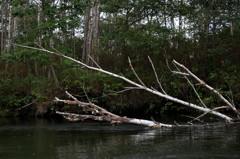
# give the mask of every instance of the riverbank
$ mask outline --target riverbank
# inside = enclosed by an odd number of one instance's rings
[[[87,96],[94,103],[114,113],[122,116],[137,117],[141,118],[148,117],[155,117],[167,113],[182,114],[192,113],[192,109],[185,109],[180,105],[164,99],[160,98],[142,90],[131,90],[127,91],[123,89],[129,85],[122,81],[99,73],[93,72],[79,68],[74,68],[70,67],[64,69],[64,71],[58,71],[58,83],[53,77],[51,78],[41,77],[30,74],[24,76],[9,74],[5,73],[2,79],[2,82],[0,86],[0,116],[48,116],[55,115],[55,111],[82,112],[78,107],[61,104],[55,104],[53,101],[56,96],[66,100],[65,91],[69,91],[77,98],[82,101],[88,102]],[[178,80],[172,81],[172,77],[164,78],[164,85],[165,90],[174,96],[189,101],[199,103],[194,94],[193,94],[188,91],[192,88],[186,83],[182,83]],[[221,103],[217,97],[212,96],[208,96],[202,100],[208,105],[218,105]],[[151,85],[156,87],[155,77],[146,76],[145,80],[147,85]],[[234,92],[233,97],[235,102],[240,104],[239,97]],[[128,78],[134,79],[134,74],[128,74]],[[238,86],[230,91],[237,92]],[[165,83],[170,83],[167,86]],[[177,87],[178,84],[182,87]],[[172,87],[176,88],[173,91]],[[199,89],[200,93],[203,90]],[[226,90],[225,93],[229,93]]]
[[[35,74],[20,75],[15,75],[11,73],[2,72],[3,76],[0,87],[0,116],[20,116],[24,115],[29,116],[38,116],[53,114],[54,110],[65,111],[81,111],[76,108],[66,105],[58,105],[53,103],[54,97],[66,98],[65,93],[66,90],[70,92],[80,100],[83,101],[88,101],[86,94],[90,98],[91,102],[95,103],[109,110],[110,111],[120,115],[129,115],[133,114],[137,116],[147,114],[159,114],[169,110],[179,111],[179,107],[173,107],[173,103],[154,96],[142,90],[132,90],[121,92],[127,84],[117,79],[101,74],[81,69],[82,68],[65,68],[64,72],[58,71],[58,82],[57,84],[54,78],[49,78],[33,75]],[[147,84],[153,81],[152,80],[148,80]]]

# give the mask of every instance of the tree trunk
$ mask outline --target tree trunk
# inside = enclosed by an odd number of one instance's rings
[[[98,62],[99,60],[99,24],[100,14],[99,9],[100,3],[99,5],[99,0],[96,0],[96,1],[92,9],[92,53],[91,55],[95,62]],[[90,64],[92,67],[94,64],[94,63],[92,60]]]
[[[181,14],[183,13],[179,12],[179,30],[178,28],[180,34],[182,31],[182,26],[183,22],[182,15]],[[180,11],[183,7],[183,0],[180,0],[179,4],[180,8]]]
[[[85,13],[84,35],[84,41],[82,55],[82,61],[87,64],[91,66],[95,65],[93,61],[98,62],[99,55],[98,50],[99,52],[99,40],[98,36],[99,32],[99,20],[100,16],[99,7],[100,7],[99,0],[96,0],[91,8],[89,7],[86,8]],[[92,58],[93,60],[91,60]]]
[[[40,3],[38,3],[37,8],[38,13],[37,14],[37,26],[39,27],[41,23],[41,7]],[[38,42],[41,47],[42,45],[42,34],[41,32],[39,36],[38,34]]]
[[[73,28],[71,32],[72,34],[72,39],[71,37],[72,41],[72,47],[73,57],[76,58],[76,43],[75,32],[75,28]]]
[[[18,17],[14,17],[13,20],[13,28],[12,37],[17,37],[18,35],[18,24],[19,20]],[[15,50],[15,46],[13,46],[14,48]]]
[[[0,41],[1,41],[0,47],[1,47],[0,51],[0,55],[3,53],[4,49],[4,32],[5,30],[4,25],[5,27],[4,20],[4,8],[3,10],[4,6],[4,1],[2,1],[1,4],[0,8],[1,6],[1,37]]]
[[[8,6],[9,8],[8,7],[9,11],[8,15],[9,13],[8,18],[8,37],[6,47],[9,48],[10,48],[10,41],[11,37],[12,25],[12,14],[11,16],[12,6],[11,5]]]
[[[66,30],[67,30],[65,26],[64,25],[61,29],[62,43],[65,44],[67,40]],[[62,19],[66,17],[66,13],[67,14],[65,10],[62,10],[60,14],[60,16]],[[65,0],[60,0],[60,7],[64,7],[62,6],[67,5],[67,2],[63,1]]]
[[[88,7],[85,9],[84,22],[85,20],[84,27],[84,40],[82,54],[82,60],[84,63],[88,63],[86,62],[90,60],[87,59],[89,59],[88,54],[89,56],[88,44],[89,46],[89,30],[90,26],[89,28],[90,18],[90,7]]]

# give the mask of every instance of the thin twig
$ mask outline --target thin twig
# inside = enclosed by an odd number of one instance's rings
[[[105,94],[99,97],[93,98],[91,99],[100,99],[108,96],[115,95],[128,91],[133,89],[125,89],[120,91],[119,91],[107,94]]]
[[[56,52],[60,53],[60,51],[59,51],[55,48],[52,46],[51,48],[55,50]]]
[[[157,82],[158,83],[160,88],[164,94],[167,94],[163,88],[161,82],[160,83],[159,78],[156,72],[156,70],[152,61],[150,57],[148,55],[148,58],[150,62],[155,75]]]
[[[188,75],[190,74],[181,72],[175,71],[170,71],[174,74],[186,76],[190,76]]]
[[[174,64],[176,63],[173,63],[176,68],[178,71],[173,71],[171,72],[179,74],[183,75],[183,76],[187,81],[192,88],[194,92],[204,107],[207,108],[207,107],[201,98],[199,94],[192,83],[191,82],[187,77],[188,76],[191,74],[182,72],[181,71],[178,67],[178,65]]]
[[[203,123],[205,122],[199,119],[196,119],[196,117],[194,117],[186,115],[182,115],[180,116],[186,117],[197,120],[198,121],[202,123]],[[189,121],[188,123],[192,124],[193,123]]]
[[[230,90],[229,88],[230,94],[231,97],[227,96],[227,97],[233,106],[236,107],[234,103],[233,94],[231,87],[229,85]]]
[[[173,63],[182,68],[196,80],[200,83],[205,87],[212,91],[214,93],[224,102],[238,115],[240,114],[240,112],[238,112],[238,110],[225,98],[223,96],[220,92],[215,89],[207,84],[202,80],[199,78],[194,74],[187,68],[183,65],[174,60],[173,59]]]
[[[144,88],[134,87],[123,87],[125,88],[131,90],[129,89],[135,90],[133,89],[138,90],[142,90]]]
[[[84,86],[83,85],[83,90],[86,97],[89,103],[92,103],[85,90]]]
[[[198,119],[200,118],[212,112],[212,111],[216,111],[216,110],[229,108],[229,106],[220,106],[222,107],[218,107],[213,109],[208,112],[206,112],[199,116],[188,122],[190,122],[191,123],[196,120],[200,120]]]
[[[65,91],[66,94],[74,100],[74,101],[79,102],[79,100],[72,95],[67,91]]]
[[[169,63],[167,57],[166,59],[166,63],[167,67],[171,73],[172,72],[174,71],[170,68]]]
[[[135,71],[134,67],[132,65],[130,58],[128,57],[129,64],[134,74],[141,84],[142,86],[147,87],[145,85],[139,77]]]
[[[18,110],[20,110],[29,106],[30,106],[35,103],[38,99],[36,99],[30,103],[23,106],[17,109]]]
[[[98,63],[89,55],[90,56],[88,56],[99,69],[102,69]]]
[[[159,124],[159,122],[157,122],[152,116],[151,119],[155,124]]]
[[[194,91],[194,92],[204,107],[207,108],[206,104],[204,103],[199,94],[192,83],[190,81],[186,76],[184,76],[187,81]]]

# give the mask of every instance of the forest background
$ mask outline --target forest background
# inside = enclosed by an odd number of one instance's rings
[[[156,97],[141,90],[132,90],[119,92],[129,85],[112,77],[85,69],[68,60],[57,57],[34,50],[25,49],[17,47],[12,43],[36,47],[41,47],[67,55],[91,65],[95,65],[92,58],[103,68],[111,72],[122,74],[131,80],[136,78],[129,65],[127,58],[131,58],[134,68],[146,85],[160,89],[156,81],[154,73],[148,60],[148,56],[150,56],[156,68],[165,91],[174,96],[190,102],[200,103],[196,98],[191,86],[182,79],[171,74],[168,67],[172,59],[176,59],[227,97],[235,102],[236,107],[240,108],[240,73],[240,0],[113,0],[19,0],[1,0],[0,5],[0,110],[0,116],[15,115],[43,115],[52,114],[54,110],[71,111],[76,112],[76,108],[65,105],[57,105],[52,102],[55,96],[60,97],[64,95],[64,91],[68,91],[83,101],[86,100],[85,90],[92,102],[102,106],[115,113],[131,116],[146,116],[162,114],[168,112],[176,112],[186,111],[176,103]],[[216,97],[211,95],[200,87],[195,86],[205,104],[210,106],[221,105],[221,101]]]

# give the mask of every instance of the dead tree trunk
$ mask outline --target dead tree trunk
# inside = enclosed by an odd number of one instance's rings
[[[89,112],[92,114],[88,115],[85,114],[85,115],[70,113],[61,112],[57,111],[56,113],[64,116],[67,120],[74,121],[89,119],[100,121],[109,121],[113,124],[126,123],[128,123],[140,125],[151,127],[173,127],[173,125],[169,124],[165,124],[153,121],[140,119],[131,118],[125,117],[121,117],[110,112],[90,102],[88,103],[78,101],[75,97],[70,94],[71,93],[66,92],[66,94],[73,100],[64,100],[56,98],[55,99],[54,101],[60,103],[58,102],[62,102],[71,105],[76,105],[79,107],[81,107],[84,112]]]
[[[88,69],[103,73],[120,79],[134,86],[135,87],[128,87],[128,89],[141,89],[158,96],[166,99],[183,105],[189,108],[190,108],[194,109],[203,113],[203,114],[196,118],[197,119],[205,115],[210,114],[222,119],[226,121],[227,122],[232,122],[236,120],[236,118],[231,117],[220,112],[218,112],[218,110],[223,109],[231,109],[236,115],[238,120],[239,119],[240,112],[236,109],[234,105],[225,98],[216,90],[210,86],[206,84],[203,80],[200,79],[188,69],[183,65],[173,60],[173,64],[177,67],[177,71],[172,71],[172,73],[185,77],[190,85],[191,85],[195,93],[197,94],[196,89],[195,89],[193,84],[188,80],[188,77],[192,77],[194,79],[198,82],[203,86],[207,88],[218,96],[221,100],[227,104],[227,106],[220,106],[212,109],[208,108],[203,102],[203,106],[198,105],[173,97],[167,94],[162,87],[157,75],[155,68],[151,59],[149,57],[149,60],[152,66],[154,74],[155,74],[157,82],[160,85],[161,91],[156,90],[156,89],[151,87],[151,88],[147,87],[139,77],[135,71],[131,63],[131,61],[129,58],[129,63],[132,70],[139,82],[135,82],[127,78],[122,75],[120,75],[107,71],[103,69],[96,63],[97,67],[90,66],[82,62],[62,54],[50,51],[43,48],[37,48],[20,45],[15,44],[15,45],[26,48],[33,49],[46,52],[52,54],[68,59],[75,62]],[[61,102],[65,102],[69,104],[72,102],[67,102],[56,98],[56,100],[54,101]],[[132,122],[137,121],[135,120],[128,120]],[[200,101],[202,101],[200,97],[198,96]],[[168,125],[167,127],[172,127]],[[154,125],[148,124],[152,126]],[[93,117],[88,117],[91,118]]]

